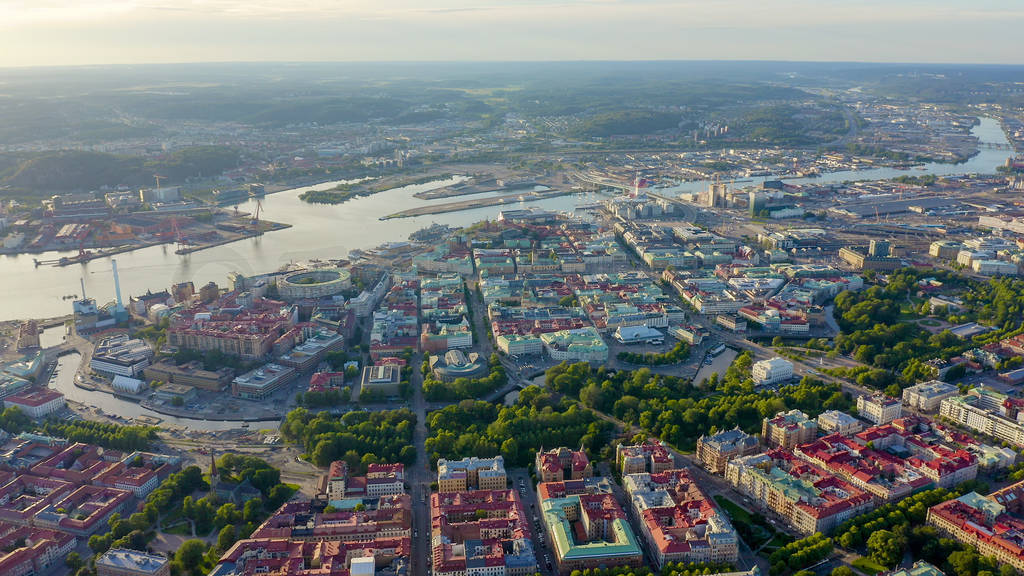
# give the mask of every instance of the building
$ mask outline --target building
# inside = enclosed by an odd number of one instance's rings
[[[96,347],[90,361],[90,368],[95,372],[111,378],[118,375],[134,378],[142,374],[145,368],[149,366],[154,354],[152,347],[142,339],[130,339],[127,334],[123,334],[105,339]]]
[[[625,475],[645,472],[658,473],[675,468],[674,458],[665,445],[660,440],[655,439],[646,441],[642,444],[629,446],[621,444],[616,446],[616,462],[621,474]]]
[[[307,372],[320,364],[328,353],[342,349],[344,345],[344,337],[340,334],[321,328],[314,328],[304,325],[301,330],[298,325],[292,330],[297,340],[302,340],[287,352],[278,357],[277,362],[282,365],[293,367],[299,372]]]
[[[350,476],[346,462],[342,461],[334,461],[330,466],[327,473],[322,479],[321,490],[335,507],[340,508],[338,502],[349,499],[378,498],[384,496],[405,494],[404,481],[404,464],[386,464],[376,463],[368,465],[366,476]]]
[[[869,429],[852,439],[833,434],[796,447],[793,452],[797,456],[843,478],[849,482],[868,492],[883,502],[897,501],[919,490],[931,487],[934,483],[933,474],[925,474],[921,468],[928,468],[924,460],[920,460],[915,466],[910,457],[913,453],[909,449],[901,456],[888,449],[895,445],[888,443],[898,439],[885,437],[890,435],[888,430]],[[969,468],[973,462],[969,459],[948,460],[951,473],[961,468]],[[945,459],[939,458],[935,462],[939,470],[946,465]],[[955,475],[945,474],[951,478]],[[973,471],[976,476],[976,465]]]
[[[66,556],[74,550],[78,540],[72,535],[52,530],[37,529],[27,526],[20,526],[0,521],[0,574],[7,576],[30,576],[49,573],[54,566],[63,566]]]
[[[803,412],[794,409],[788,412],[781,413],[770,419],[766,417],[763,421],[761,438],[768,446],[789,449],[816,439],[818,429],[815,421],[809,419]]]
[[[986,497],[973,492],[931,507],[928,512],[927,522],[938,530],[941,535],[953,538],[966,545],[975,547],[981,555],[994,556],[999,563],[1010,565],[1019,572],[1024,571],[1024,522],[1021,518],[1021,500],[1024,495],[1021,484],[1017,483]]]
[[[920,383],[903,390],[902,402],[911,408],[926,412],[934,412],[938,411],[943,400],[958,395],[959,391],[956,386],[937,380],[933,380],[926,382]]]
[[[601,483],[582,481],[572,481],[564,483],[542,483],[538,489],[542,517],[541,522],[548,535],[559,575],[565,576],[576,570],[620,566],[639,567],[643,565],[643,554],[639,543],[627,519],[626,513],[607,485],[607,491],[594,489]]]
[[[818,429],[825,434],[837,434],[848,437],[858,433],[864,428],[861,421],[846,413],[836,410],[829,410],[820,414],[817,419]]]
[[[431,543],[431,557],[433,574],[448,576],[473,574],[483,576],[529,576],[539,571],[528,518],[517,491],[501,489],[432,494],[430,499]]]
[[[935,258],[946,260],[955,260],[958,254],[963,247],[960,243],[946,240],[940,240],[931,243],[929,247],[929,255]]]
[[[254,400],[264,400],[294,380],[299,374],[292,368],[270,363],[233,378],[231,385],[232,395],[239,398]]]
[[[164,557],[133,550],[115,548],[109,550],[97,558],[95,563],[97,576],[170,576],[170,561]]]
[[[410,538],[388,538],[380,537],[357,541],[324,540],[318,541],[278,538],[251,538],[236,542],[222,557],[209,576],[314,576],[335,575],[344,576],[403,575],[409,573]]]
[[[886,424],[900,417],[902,413],[902,402],[898,399],[886,396],[882,394],[875,394],[871,396],[862,395],[857,398],[857,406],[858,414],[863,418],[877,425]]]
[[[356,401],[364,394],[368,394],[372,397],[387,397],[400,395],[401,367],[392,365],[381,365],[379,366],[365,366],[360,381],[360,387],[354,392]]]
[[[990,276],[1001,275],[1015,276],[1019,274],[1019,268],[1016,263],[997,260],[995,259],[973,259],[971,263],[972,270],[978,274]]]
[[[86,538],[99,531],[108,529],[108,520],[113,514],[125,512],[133,497],[131,492],[115,488],[87,485],[82,485],[65,497],[53,500],[50,505],[36,513],[32,521],[35,527],[57,530]]]
[[[734,488],[745,494],[760,507],[764,507],[782,516],[792,528],[805,536],[818,532],[827,533],[846,520],[874,509],[874,498],[867,492],[842,479],[797,458],[791,452],[776,448],[765,453],[734,459],[727,464],[726,478]]]
[[[429,367],[435,378],[445,382],[451,382],[459,378],[482,378],[488,374],[488,365],[478,353],[474,352],[467,354],[460,350],[450,350],[441,355],[431,355],[429,361]]]
[[[503,458],[499,455],[492,458],[469,457],[456,461],[450,461],[442,458],[438,460],[438,492],[464,492],[470,490],[504,490],[507,486],[507,476],[505,471]]]
[[[225,354],[239,357],[245,360],[262,360],[269,356],[276,342],[296,324],[298,317],[298,308],[281,302],[264,299],[257,299],[247,306],[242,308],[230,293],[217,302],[222,306],[216,313],[207,311],[202,306],[174,315],[171,319],[167,332],[167,342],[169,346],[199,351],[217,350]]]
[[[705,468],[713,473],[720,474],[725,473],[727,463],[734,458],[755,454],[761,449],[757,437],[744,433],[739,427],[708,436],[703,435],[698,439],[696,451],[697,458]]]
[[[63,409],[66,405],[65,399],[62,393],[44,388],[33,388],[20,393],[8,396],[3,399],[4,408],[17,407],[26,415],[34,419],[40,419]]]
[[[881,576],[945,576],[944,573],[933,565],[923,560],[919,560],[914,562],[911,568],[902,568],[885,573]]]
[[[145,368],[143,374],[147,380],[186,385],[201,389],[220,392],[230,386],[235,375],[234,370],[228,367],[221,368],[215,371],[208,371],[204,369],[202,363],[198,361],[194,361],[177,365],[170,361],[159,361]]]
[[[547,451],[539,450],[535,458],[535,469],[539,482],[561,482],[567,480],[576,480],[593,477],[593,470],[590,462],[582,447],[576,451],[563,447]]]
[[[305,299],[318,299],[337,295],[351,287],[351,273],[347,270],[336,268],[317,268],[288,273],[277,278],[278,293],[283,300],[290,302]]]
[[[648,551],[659,571],[668,562],[733,563],[738,559],[739,538],[733,526],[712,500],[704,494],[686,470],[677,469],[655,474],[642,473],[623,476],[623,484],[627,492]]]
[[[1024,447],[1024,426],[1017,418],[1021,412],[1018,408],[1004,400],[1002,404],[991,405],[992,399],[999,397],[990,393],[984,394],[973,388],[967,396],[955,396],[944,399],[941,403],[939,414],[955,423],[977,431],[994,438],[998,441],[1011,444],[1019,448]]]
[[[661,344],[664,340],[664,335],[658,330],[641,325],[642,326],[619,326],[614,333],[614,337],[619,343],[628,345],[641,343],[656,344]]]
[[[759,385],[769,385],[787,381],[793,377],[793,364],[787,360],[778,357],[760,361],[753,364],[752,369],[752,377],[755,383]]]
[[[541,334],[540,338],[544,348],[553,360],[560,361],[605,363],[608,359],[608,347],[601,336],[593,326],[583,328]]]
[[[850,267],[856,270],[867,270],[890,271],[901,268],[903,264],[901,259],[888,256],[876,256],[869,253],[865,254],[861,249],[846,247],[840,249],[839,254],[840,259],[847,263]]]

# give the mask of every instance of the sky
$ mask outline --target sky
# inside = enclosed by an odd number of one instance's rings
[[[981,63],[1024,64],[1024,52],[1017,39],[1024,20],[1024,0],[341,0],[0,0],[0,66],[87,65],[141,63],[258,61],[490,61],[615,60],[687,60],[692,59]]]

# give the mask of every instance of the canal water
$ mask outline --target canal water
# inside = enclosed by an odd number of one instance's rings
[[[270,194],[261,200],[266,219],[292,224],[288,229],[186,255],[175,255],[173,245],[157,246],[117,255],[123,298],[169,287],[172,283],[190,280],[200,285],[212,280],[223,286],[230,271],[255,274],[270,272],[291,261],[345,257],[350,250],[370,248],[389,241],[405,241],[411,232],[434,223],[462,226],[496,216],[500,210],[530,206],[554,210],[569,210],[605,197],[594,193],[566,196],[530,203],[513,203],[458,212],[384,221],[378,219],[399,210],[462,199],[422,200],[413,196],[415,192],[442,187],[461,180],[457,178],[393,189],[337,205],[315,205],[302,202],[298,197],[304,190],[326,190],[338,185],[337,181]],[[59,256],[57,252],[40,255],[0,256],[0,320],[53,317],[70,313],[72,304],[61,296],[81,293],[79,279],[84,279],[87,294],[103,304],[115,298],[109,257],[66,267],[34,266],[33,258],[47,259]],[[818,178],[785,180],[821,184],[912,175],[990,174],[1005,161],[1008,151],[983,148],[979,154],[962,164],[927,164],[923,170],[904,171],[888,168],[830,173]],[[1007,140],[996,119],[984,118],[972,131],[984,143],[1007,144]],[[702,190],[706,182],[691,182],[658,191],[664,193]],[[253,213],[257,204],[251,199],[238,207]],[[749,184],[756,184],[766,178],[756,178]]]
[[[145,408],[136,403],[118,398],[106,392],[86,390],[74,385],[74,378],[81,362],[81,356],[76,352],[59,357],[56,373],[47,386],[63,393],[69,401],[77,402],[98,408],[105,414],[130,419],[145,415],[160,419],[162,425],[174,425],[202,431],[216,431],[240,428],[243,421],[216,421],[189,419],[164,415]],[[280,422],[275,420],[271,421],[250,422],[251,430],[270,429],[278,429]]]

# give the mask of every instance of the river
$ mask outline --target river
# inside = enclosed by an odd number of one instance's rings
[[[350,250],[374,247],[385,242],[405,240],[412,231],[437,223],[462,226],[496,216],[500,210],[531,206],[554,210],[571,210],[579,205],[591,203],[604,196],[593,194],[566,196],[536,202],[477,208],[466,211],[382,221],[378,218],[399,210],[454,200],[425,200],[414,197],[413,193],[457,183],[459,176],[446,180],[397,188],[337,205],[312,205],[298,199],[303,191],[331,189],[340,182],[331,182],[270,194],[261,200],[266,219],[293,224],[289,229],[184,255],[175,255],[173,245],[157,246],[117,255],[123,299],[150,289],[161,290],[177,282],[191,280],[198,286],[212,280],[223,286],[230,271],[252,274],[269,272],[290,261],[345,257]],[[0,320],[53,317],[71,313],[71,304],[61,296],[80,293],[79,278],[84,278],[87,294],[102,303],[114,300],[110,258],[97,259],[85,264],[64,267],[34,266],[33,258],[48,259],[61,255],[55,252],[37,255],[0,256]],[[835,183],[851,180],[871,180],[907,175],[991,174],[1005,160],[1008,151],[983,148],[980,153],[961,165],[930,163],[921,170],[904,171],[888,168],[830,173],[814,179],[794,178],[786,182]],[[1007,140],[997,120],[984,118],[972,131],[984,143],[1008,144]],[[662,193],[693,191],[705,188],[706,182],[690,182],[658,191]],[[250,200],[238,206],[242,210],[255,212],[256,200]],[[767,178],[755,178],[750,184],[756,184]]]

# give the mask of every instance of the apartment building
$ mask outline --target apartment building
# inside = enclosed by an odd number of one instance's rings
[[[875,394],[871,396],[862,395],[857,398],[857,409],[860,416],[876,425],[886,424],[900,417],[902,413],[902,402],[898,399],[880,394]]]
[[[727,464],[726,478],[736,489],[745,494],[754,502],[782,516],[792,528],[805,535],[809,535],[819,532],[827,533],[846,520],[874,509],[874,498],[867,492],[846,481],[794,456],[791,452],[781,449],[774,449],[762,454],[747,456],[732,460]]]
[[[621,474],[625,475],[645,472],[656,473],[675,468],[674,459],[668,449],[660,440],[653,439],[646,441],[642,444],[629,446],[620,444],[616,446],[616,462]]]
[[[806,414],[795,409],[788,412],[780,413],[773,418],[767,418],[763,419],[761,438],[769,447],[780,447],[789,449],[816,439],[818,428],[816,422],[808,418]]]
[[[442,458],[438,460],[438,491],[443,493],[448,492],[464,492],[470,490],[504,490],[507,485],[507,479],[503,457],[499,455],[492,458],[467,457],[457,461],[450,461]]]
[[[760,443],[756,437],[745,433],[737,427],[731,430],[727,430],[710,436],[701,435],[697,443],[696,456],[703,466],[712,473],[721,474],[725,473],[727,463],[734,458],[755,454],[760,451]]]
[[[576,480],[593,477],[593,468],[586,454],[582,448],[575,451],[565,447],[561,447],[549,451],[539,450],[535,458],[535,469],[539,482],[559,482],[567,480]]]
[[[937,380],[931,380],[903,389],[902,402],[912,408],[925,412],[934,412],[938,411],[943,400],[958,395],[959,391],[956,386]]]
[[[736,563],[738,557],[739,538],[729,520],[701,490],[686,470],[677,469],[653,474],[647,473],[631,474],[623,477],[623,484],[627,492],[648,551],[658,570],[670,562]]]

